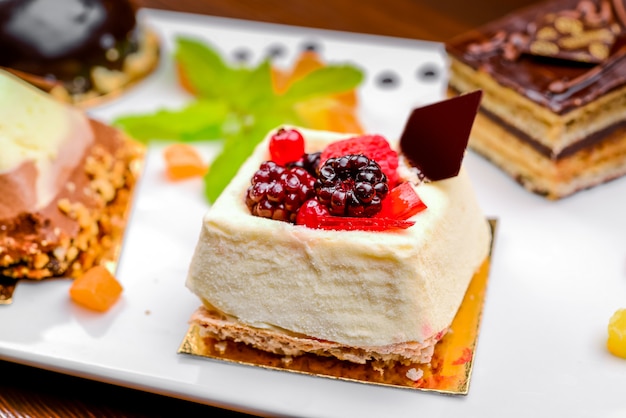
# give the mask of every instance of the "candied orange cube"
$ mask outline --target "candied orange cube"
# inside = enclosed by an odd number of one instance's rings
[[[95,311],[104,312],[114,305],[121,295],[123,288],[114,276],[103,266],[99,265],[91,268],[82,275],[74,280],[69,290],[70,298],[80,305]]]
[[[193,146],[182,143],[175,143],[166,147],[163,151],[163,155],[166,165],[166,173],[169,179],[174,180],[182,180],[194,177],[203,176],[206,172],[208,167],[203,161],[199,153]]]
[[[316,98],[297,104],[296,109],[297,113],[307,125],[316,129],[333,131],[338,132],[359,134],[365,132],[360,122],[355,108],[344,105],[334,98]]]
[[[180,63],[176,63],[175,67],[177,76],[180,84],[184,90],[193,95],[196,96],[199,94],[189,79],[183,67]]]

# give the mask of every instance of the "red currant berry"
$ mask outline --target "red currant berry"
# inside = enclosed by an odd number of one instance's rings
[[[299,160],[304,155],[304,139],[301,133],[297,130],[280,128],[270,139],[269,148],[271,159],[278,164],[282,165]]]

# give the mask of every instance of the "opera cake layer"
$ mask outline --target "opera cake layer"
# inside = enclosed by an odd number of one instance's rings
[[[187,285],[202,301],[204,305],[191,318],[205,336],[243,342],[265,351],[292,356],[307,352],[359,363],[370,361],[429,363],[435,345],[447,331],[457,311],[471,279],[488,255],[491,237],[488,224],[478,204],[468,177],[463,168],[456,176],[438,181],[424,182],[419,180],[414,169],[401,157],[399,170],[400,182],[408,181],[428,208],[411,217],[413,225],[405,229],[374,231],[352,230],[325,230],[251,215],[245,198],[251,179],[262,163],[270,158],[268,146],[274,131],[261,143],[204,217],[201,232],[188,274]],[[304,136],[307,154],[320,151],[333,142],[345,139],[350,135],[296,128]]]
[[[552,199],[561,198],[626,174],[626,15],[622,0],[551,0],[522,9],[451,40],[446,46],[451,62],[449,86],[452,95],[482,88],[484,95],[469,145],[501,168],[529,190]]]
[[[0,275],[18,278],[42,279],[46,277],[75,274],[97,262],[102,253],[112,246],[112,235],[120,232],[124,223],[123,212],[137,177],[130,166],[142,156],[142,149],[129,141],[118,131],[99,122],[89,119],[80,111],[60,102],[9,73],[0,70],[0,193]]]

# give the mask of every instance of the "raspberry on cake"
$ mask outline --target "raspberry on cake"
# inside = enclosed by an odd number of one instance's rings
[[[272,131],[258,147],[204,217],[200,235],[187,277],[187,285],[203,302],[191,319],[204,337],[245,343],[264,351],[289,356],[309,353],[362,364],[429,363],[436,343],[445,335],[459,307],[472,277],[488,256],[491,238],[489,226],[478,204],[469,179],[459,159],[447,177],[429,180],[428,164],[420,164],[429,155],[422,155],[423,142],[438,141],[443,148],[450,144],[445,127],[436,137],[416,137],[416,130],[407,126],[400,142],[389,143],[382,135],[375,139],[383,151],[372,153],[371,136],[360,136],[288,127]],[[269,147],[285,129],[297,131],[304,140],[304,153],[292,167],[272,162],[275,146]],[[472,118],[458,122],[465,126],[464,150],[481,94],[473,94],[431,105],[444,113],[462,102]],[[391,167],[397,163],[396,184],[390,183],[382,167]],[[318,156],[345,147],[348,155],[332,155],[325,162]],[[418,108],[408,123],[435,123],[423,120]],[[261,211],[256,207],[266,200],[268,211]],[[421,143],[412,150],[408,143]]]
[[[514,178],[526,188],[551,199],[558,199],[616,178],[626,174],[626,15],[621,1],[593,0],[549,0],[520,10],[451,40],[446,46],[451,62],[449,87],[452,95],[482,88],[484,96],[469,145]]]
[[[55,276],[75,276],[98,262],[102,257],[115,249],[124,228],[126,212],[137,177],[137,165],[143,157],[143,149],[126,138],[118,131],[97,121],[88,119],[84,113],[59,101],[8,73],[0,70],[0,192],[0,275],[16,278],[40,279]]]
[[[138,25],[136,19],[136,8],[131,0],[92,0],[88,1],[58,0],[53,2],[34,0],[7,0],[0,3],[0,66],[60,99],[69,101],[75,104],[87,105],[100,96],[118,92],[151,72],[157,65],[159,52],[158,37],[144,25]]]

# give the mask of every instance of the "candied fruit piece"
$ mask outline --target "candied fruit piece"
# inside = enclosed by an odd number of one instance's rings
[[[324,97],[312,99],[296,104],[295,109],[297,113],[307,126],[313,127],[317,129],[344,133],[363,134],[364,130],[359,120],[356,107],[351,105],[347,105],[335,96],[331,97]]]
[[[107,311],[119,298],[123,290],[123,288],[113,275],[103,266],[99,265],[91,268],[82,275],[74,280],[69,290],[70,298],[75,302],[85,307],[96,311],[103,312]]]
[[[614,355],[622,358],[626,358],[626,309],[619,309],[614,313],[610,319],[608,327],[608,334],[607,347],[610,352]]]
[[[377,216],[386,217],[397,219],[405,220],[426,209],[427,207],[415,191],[409,182],[404,182],[391,190],[387,197],[382,202],[382,208]]]
[[[195,148],[190,145],[182,143],[177,143],[167,146],[162,153],[166,164],[166,173],[169,179],[176,181],[196,177],[203,176],[207,170],[207,165],[203,162],[201,157]]]
[[[183,67],[180,63],[177,63],[175,68],[178,79],[180,84],[184,90],[193,95],[196,96],[198,95],[198,91],[193,85]]]

